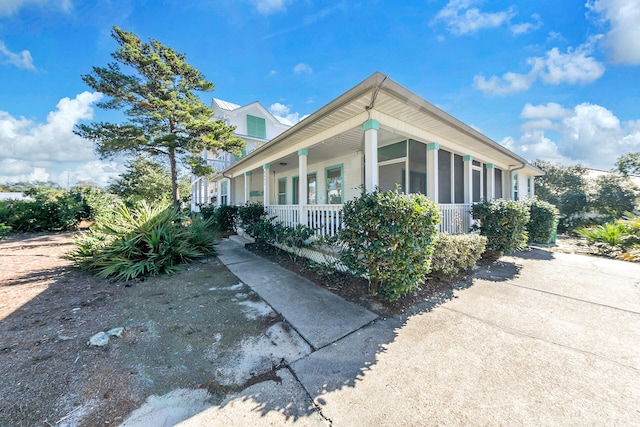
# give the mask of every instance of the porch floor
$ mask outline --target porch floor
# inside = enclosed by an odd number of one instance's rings
[[[326,346],[357,330],[376,319],[377,315],[364,308],[350,302],[281,267],[250,252],[241,245],[230,240],[224,240],[217,247],[218,256],[228,269],[244,283],[249,286],[277,312],[282,315],[293,328],[316,350]]]

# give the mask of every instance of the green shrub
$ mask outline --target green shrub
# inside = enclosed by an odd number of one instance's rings
[[[0,240],[1,240],[11,231],[11,227],[6,225],[2,223],[0,223]]]
[[[238,218],[238,206],[222,205],[217,207],[213,205],[204,205],[200,207],[200,213],[205,220],[211,218],[216,229],[221,233],[234,233],[236,230],[236,225]]]
[[[364,193],[357,199],[345,203],[343,210],[343,229],[339,231],[338,238],[341,246],[340,261],[354,273],[368,277],[370,286],[370,292],[389,300],[394,300],[420,286],[429,272],[434,239],[438,230],[439,210],[436,204],[420,194],[404,194],[394,192],[383,192]]]
[[[487,237],[476,234],[451,235],[446,233],[441,233],[434,239],[434,247],[431,265],[431,274],[435,276],[444,277],[451,277],[457,274],[471,269],[484,253],[487,241]]]
[[[188,217],[173,209],[165,206],[153,206],[141,201],[135,208],[130,208],[121,203],[116,207],[114,216],[108,221],[97,222],[88,232],[79,235],[74,241],[76,249],[66,255],[67,259],[74,261],[80,268],[97,271],[97,277],[113,277],[117,279],[130,280],[141,276],[173,273],[179,269],[181,265],[199,257],[205,256],[213,253],[215,244],[212,219],[201,219],[196,216]]]
[[[257,243],[265,243],[272,244],[276,243],[291,247],[303,247],[311,245],[311,239],[314,235],[314,230],[306,226],[298,224],[294,227],[273,222],[273,218],[266,218],[264,217],[259,220],[249,223],[245,228],[245,232],[254,238]]]
[[[531,200],[526,201],[529,207],[530,219],[526,226],[529,235],[528,239],[529,242],[548,243],[553,239],[553,235],[556,230],[556,217],[559,212],[555,206],[549,203],[536,198]]]
[[[586,238],[588,246],[597,253],[607,256],[616,256],[626,252],[630,248],[639,242],[638,236],[634,234],[629,226],[621,221],[596,226],[586,227],[576,230],[577,234]]]
[[[267,214],[264,207],[261,203],[248,203],[238,208],[238,219],[246,231],[247,227],[250,227],[266,218]]]
[[[479,224],[475,224],[472,228],[475,230],[479,230],[481,234],[487,237],[487,250],[502,253],[510,253],[525,249],[528,238],[528,233],[526,227],[530,217],[528,206],[524,203],[510,200],[498,199],[498,200],[478,202],[472,205],[472,214],[474,219],[479,221]]]

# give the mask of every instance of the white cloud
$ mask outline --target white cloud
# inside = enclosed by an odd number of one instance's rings
[[[509,27],[512,33],[515,35],[523,34],[534,31],[540,28],[543,24],[538,14],[532,14],[532,18],[534,22],[529,22],[514,24]]]
[[[640,3],[636,0],[589,0],[586,5],[591,10],[601,15],[602,19],[610,23],[610,30],[604,37],[602,41],[612,61],[618,63],[635,65],[640,64]]]
[[[445,7],[437,13],[435,20],[443,21],[451,33],[459,35],[474,33],[482,29],[499,27],[516,15],[514,8],[512,7],[505,11],[493,12],[483,12],[476,8],[470,6],[477,1],[471,0],[450,0]]]
[[[59,0],[55,1],[47,0],[0,0],[0,16],[9,16],[14,14],[21,8],[26,5],[32,4],[46,6],[52,6],[60,9],[65,12],[69,12],[73,7],[71,0]]]
[[[265,78],[266,79],[270,78],[276,75],[277,73],[277,71],[275,70],[270,70],[270,71]]]
[[[66,187],[68,177],[104,184],[118,169],[118,164],[98,161],[92,142],[83,139],[73,133],[75,125],[81,121],[94,118],[92,105],[103,96],[99,93],[82,92],[73,99],[64,98],[59,101],[55,110],[49,113],[45,123],[37,123],[23,117],[15,117],[5,111],[0,111],[0,145],[3,149],[0,153],[0,181],[11,182],[23,180],[55,180]]]
[[[296,74],[311,74],[313,71],[311,67],[307,64],[303,63],[299,63],[294,67],[293,72]]]
[[[526,90],[533,84],[537,77],[535,73],[521,74],[511,72],[507,72],[502,77],[494,76],[487,79],[482,75],[478,75],[474,76],[473,83],[475,88],[485,93],[495,95],[505,95]]]
[[[539,105],[535,106],[529,103],[524,106],[522,111],[519,117],[526,119],[554,119],[563,118],[571,115],[572,111],[573,110],[564,108],[559,103],[550,102],[545,105]]]
[[[292,2],[292,0],[253,0],[253,4],[254,3],[259,13],[263,15],[268,15],[273,14],[279,12],[285,11],[288,4]]]
[[[561,52],[555,47],[545,53],[545,57],[533,57],[526,59],[531,68],[527,74],[508,72],[501,77],[493,76],[488,79],[481,75],[474,76],[474,87],[487,94],[496,95],[505,95],[528,90],[534,82],[539,79],[548,84],[557,85],[563,83],[573,84],[580,83],[589,83],[596,80],[604,74],[605,68],[603,64],[591,56],[592,47],[597,38],[596,36],[575,49],[569,47],[566,53]]]
[[[22,52],[18,53],[11,52],[6,46],[4,42],[0,41],[0,61],[15,66],[19,68],[31,70],[35,70],[35,68],[31,54],[28,50],[23,50]]]
[[[296,124],[301,120],[299,112],[291,113],[291,107],[280,103],[276,102],[269,107],[269,112],[277,118],[284,119],[284,121],[292,124]]]
[[[572,163],[580,163],[594,168],[609,169],[613,167],[616,159],[626,153],[640,150],[640,119],[623,123],[609,110],[599,105],[583,103],[571,108],[565,108],[555,102],[537,106],[526,104],[520,117],[530,119],[522,125],[523,134],[519,138],[507,137],[500,143],[530,160],[539,159],[567,164]]]

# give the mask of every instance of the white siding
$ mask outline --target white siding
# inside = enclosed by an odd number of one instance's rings
[[[309,155],[307,170],[308,174],[316,174],[317,178],[318,194],[317,204],[326,204],[326,168],[341,165],[343,169],[343,193],[345,202],[359,196],[360,194],[360,186],[363,184],[362,179],[362,165],[361,156],[354,152],[353,154],[341,156],[327,161],[317,162],[313,162],[313,156]],[[287,182],[287,204],[291,204],[293,191],[292,183],[293,177],[299,175],[298,169],[282,173],[276,173],[271,184],[273,189],[271,196],[272,204],[276,201],[275,194],[277,191],[277,180],[286,176]]]

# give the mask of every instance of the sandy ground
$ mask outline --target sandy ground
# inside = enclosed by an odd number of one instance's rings
[[[275,367],[298,359],[310,352],[310,348],[271,308],[213,257],[192,264],[175,276],[163,276],[127,283],[102,280],[78,269],[59,257],[72,248],[69,233],[13,235],[0,242],[0,384],[0,426],[102,426],[119,425],[147,400],[172,393],[177,389],[197,393],[203,405],[213,405],[248,386],[269,378]],[[105,347],[88,346],[87,342],[94,334],[118,327],[125,328],[120,337],[112,336]]]

